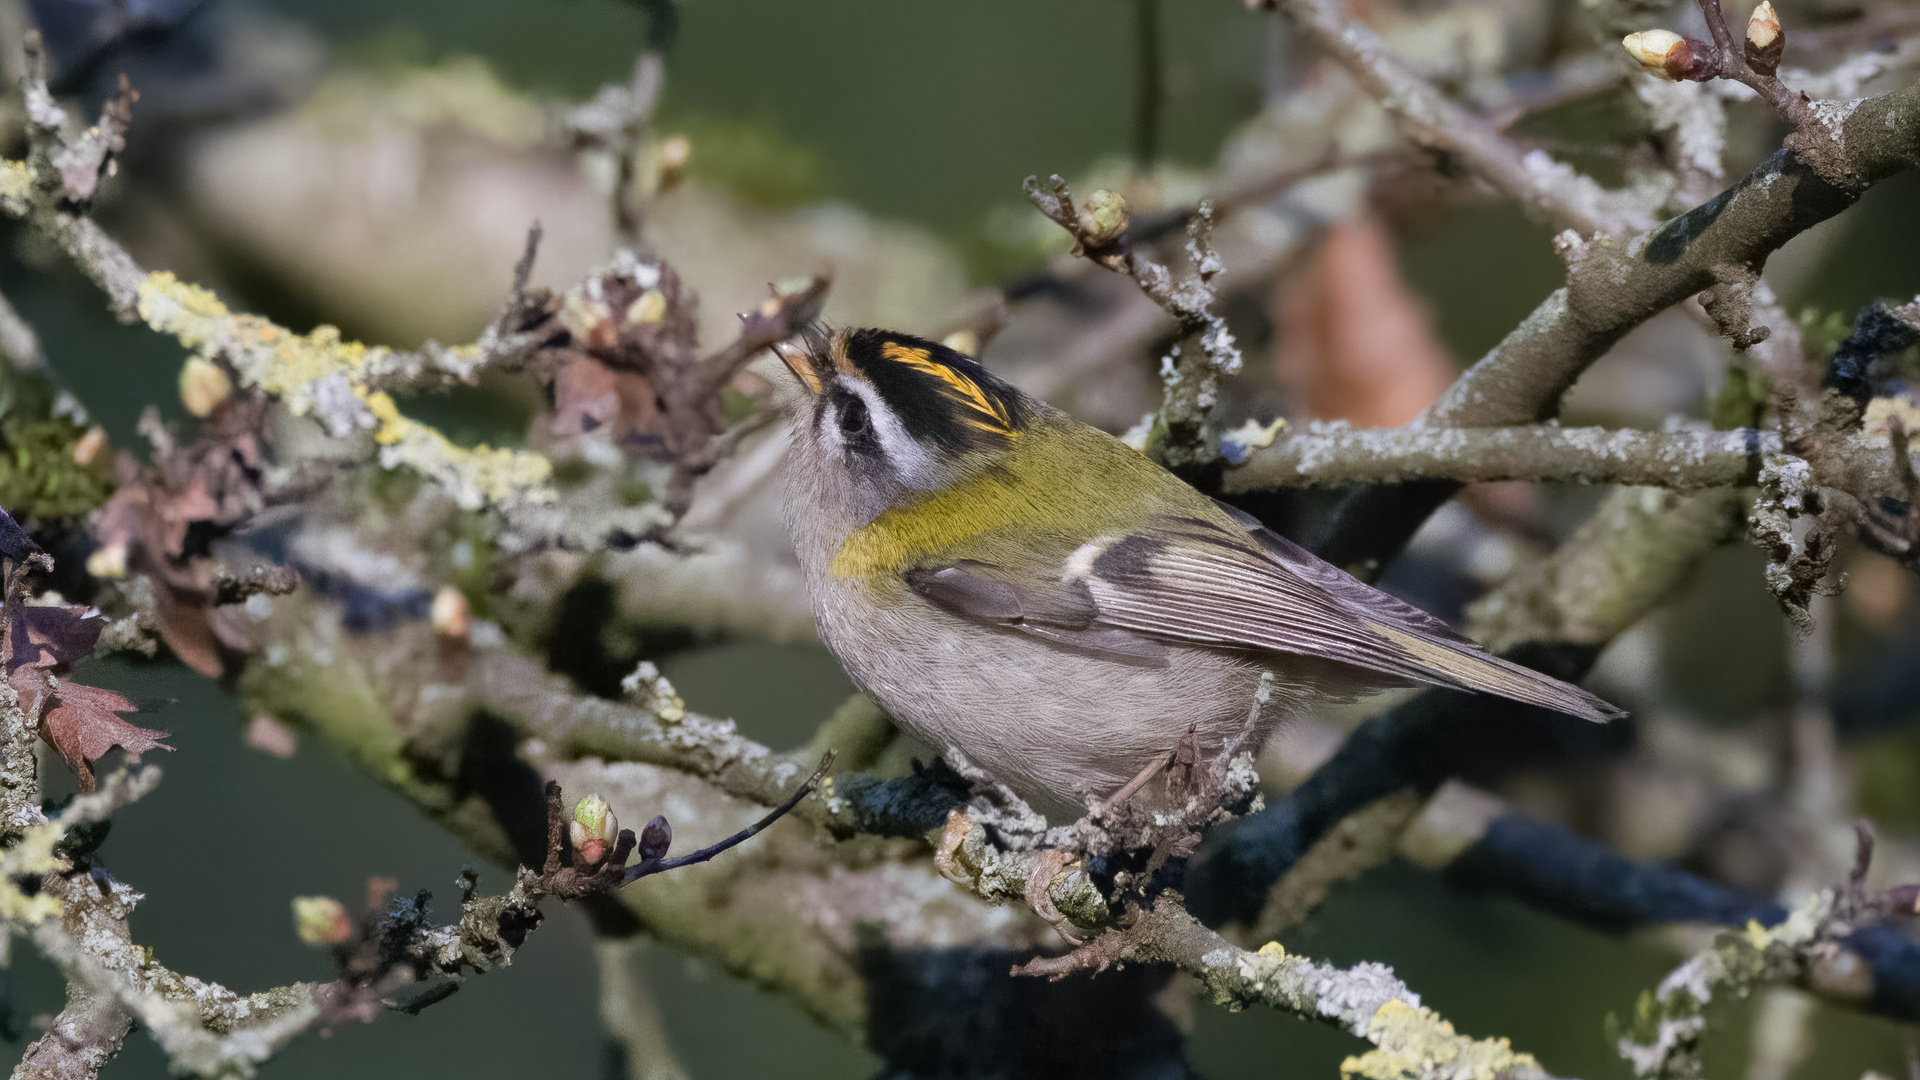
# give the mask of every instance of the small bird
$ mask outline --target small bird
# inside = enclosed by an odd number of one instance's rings
[[[1188,740],[1205,760],[1240,740],[1254,715],[1253,747],[1288,716],[1390,687],[1425,684],[1486,692],[1601,722],[1619,712],[1581,689],[1489,655],[1434,617],[1343,572],[1235,510],[1197,491],[1125,443],[1020,392],[956,350],[901,333],[860,329],[810,332],[778,352],[800,384],[782,513],[801,563],[819,633],[855,682],[901,724],[937,748],[959,750],[971,764],[1043,809],[1085,808],[1109,800]],[[1264,673],[1273,675],[1266,707],[1253,707]]]

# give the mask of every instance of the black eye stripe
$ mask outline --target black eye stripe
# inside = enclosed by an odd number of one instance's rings
[[[850,467],[860,460],[870,461],[884,456],[868,404],[859,394],[842,387],[837,387],[822,400],[816,421],[822,431],[829,421],[834,425],[843,451]]]
[[[836,402],[836,421],[842,433],[851,436],[856,436],[869,430],[871,426],[871,418],[865,402],[857,395],[848,395]]]

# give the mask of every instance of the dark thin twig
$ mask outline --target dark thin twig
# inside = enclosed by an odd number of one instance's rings
[[[536,220],[530,226],[521,257],[514,265],[512,280],[511,295],[516,301],[523,296],[528,286],[544,232],[542,223]]]
[[[803,799],[815,790],[825,777],[836,755],[836,751],[829,750],[822,758],[814,773],[782,803],[751,826],[714,844],[683,856],[667,859],[645,860],[626,869],[621,884],[626,884],[643,877],[688,865],[707,861],[755,836],[792,810]]]

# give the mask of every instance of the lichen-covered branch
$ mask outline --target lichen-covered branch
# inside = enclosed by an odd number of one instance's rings
[[[1180,339],[1160,366],[1165,395],[1147,443],[1148,450],[1174,471],[1207,465],[1216,459],[1218,434],[1213,418],[1222,380],[1238,373],[1243,363],[1241,352],[1219,308],[1213,281],[1225,267],[1212,245],[1213,204],[1203,201],[1187,220],[1186,272],[1177,276],[1130,241],[1128,212],[1124,198],[1110,191],[1096,191],[1082,207],[1076,207],[1064,178],[1052,174],[1044,184],[1030,176],[1023,187],[1031,203],[1075,239],[1077,252],[1108,269],[1128,274],[1148,297],[1175,319]],[[1184,352],[1189,338],[1197,338],[1199,353]]]
[[[1506,1039],[1478,1040],[1458,1033],[1383,965],[1366,962],[1344,970],[1290,955],[1275,941],[1254,952],[1237,947],[1187,912],[1177,892],[1155,877],[1169,855],[1184,856],[1217,814],[1238,798],[1232,763],[1201,769],[1179,785],[1189,791],[1183,814],[1130,816],[1122,798],[1068,828],[1051,830],[1037,846],[1025,847],[993,842],[975,817],[981,804],[952,813],[934,857],[946,877],[990,902],[1029,905],[1077,947],[1063,956],[1041,956],[1015,968],[1013,974],[1062,980],[1130,964],[1171,964],[1202,982],[1215,1004],[1234,1011],[1258,1004],[1338,1027],[1374,1044],[1375,1049],[1342,1063],[1342,1076],[1384,1079],[1500,1075],[1541,1078],[1546,1075],[1532,1056],[1514,1051]],[[1120,872],[1104,898],[1082,865],[1082,853],[1095,852],[1142,870]]]
[[[1750,919],[1743,928],[1717,933],[1712,945],[1671,971],[1654,991],[1641,994],[1629,1023],[1615,1034],[1616,1047],[1639,1079],[1695,1080],[1705,1074],[1700,1045],[1708,1027],[1706,1011],[1718,997],[1742,998],[1766,986],[1797,986],[1841,1002],[1905,1005],[1896,1015],[1913,1016],[1916,988],[1910,985],[1890,988],[1881,984],[1883,973],[1909,984],[1920,953],[1900,932],[1884,925],[1890,915],[1912,916],[1920,885],[1906,884],[1876,894],[1864,888],[1874,849],[1873,832],[1862,822],[1856,824],[1857,845],[1853,867],[1845,883],[1813,891],[1791,911],[1766,920]],[[1896,943],[1889,951],[1879,946],[1889,938]],[[1863,947],[1872,963],[1862,962]]]
[[[1552,556],[1513,575],[1468,608],[1468,633],[1494,651],[1503,652],[1534,642],[1558,642],[1595,647],[1603,645],[1667,599],[1706,554],[1740,534],[1741,493],[1733,489],[1718,489],[1683,496],[1644,487],[1613,492],[1593,515]]]
[[[538,738],[559,758],[591,757],[668,766],[711,784],[729,794],[768,806],[778,806],[812,767],[811,761],[780,754],[740,734],[734,722],[691,713],[666,679],[646,662],[623,683],[626,701],[613,701],[576,693],[561,679],[516,653],[504,650],[475,658],[467,685],[473,705],[510,719],[530,736]],[[821,791],[825,799],[808,801],[796,813],[800,818],[825,823],[848,812],[834,797],[830,781]]]
[[[1543,565],[1513,578],[1475,608],[1469,630],[1496,651],[1562,678],[1579,678],[1603,645],[1673,593],[1708,552],[1741,534],[1740,495],[1736,489],[1713,489],[1688,495],[1631,487],[1612,493],[1595,516]],[[1188,880],[1188,901],[1209,924],[1252,923],[1266,904],[1270,889],[1345,818],[1407,786],[1430,792],[1452,775],[1463,754],[1476,751],[1458,736],[1469,714],[1477,731],[1498,731],[1501,724],[1532,726],[1545,722],[1536,711],[1457,694],[1427,691],[1362,723],[1310,778],[1267,809],[1220,831],[1199,854]]]
[[[1195,919],[1168,893],[1124,931],[1114,931],[1102,957],[1110,963],[1171,963],[1200,981],[1215,1004],[1236,1011],[1251,1006],[1265,1006],[1298,1017],[1336,1026],[1373,1044],[1373,1049],[1342,1062],[1342,1077],[1395,1080],[1476,1076],[1539,1078],[1549,1076],[1532,1055],[1515,1050],[1505,1038],[1476,1039],[1459,1033],[1382,964],[1366,962],[1344,970],[1290,954],[1275,942],[1254,951],[1239,948]]]
[[[85,214],[103,176],[110,175],[116,154],[124,147],[124,135],[137,96],[122,77],[118,91],[105,102],[98,122],[84,134],[69,136],[66,116],[47,89],[44,52],[38,32],[29,30],[22,44],[27,71],[25,93],[30,149],[25,161],[0,161],[0,212],[25,219],[55,242],[108,297],[111,309],[123,321],[134,321],[137,288],[142,272],[127,253]]]
[[[1305,29],[1320,49],[1341,64],[1362,88],[1393,116],[1407,136],[1419,145],[1458,156],[1469,168],[1506,194],[1558,225],[1589,237],[1601,234],[1623,235],[1645,227],[1659,198],[1636,192],[1608,192],[1590,178],[1538,151],[1524,152],[1489,123],[1446,97],[1392,52],[1376,32],[1352,16],[1338,0],[1273,0],[1263,6],[1279,8]]]
[[[293,1038],[316,1025],[371,1020],[387,1007],[413,1013],[447,996],[464,977],[510,964],[514,953],[543,919],[539,904],[549,896],[572,900],[621,888],[638,878],[708,859],[764,827],[778,812],[739,836],[678,858],[667,858],[671,829],[658,817],[640,835],[620,830],[603,803],[585,799],[569,821],[556,783],[548,788],[548,854],[543,869],[520,868],[512,889],[498,896],[477,896],[477,879],[464,876],[460,920],[437,928],[426,920],[425,895],[383,909],[373,903],[357,931],[336,902],[327,901],[301,926],[303,938],[332,946],[341,975],[328,983],[296,983],[248,996],[168,969],[133,941],[126,921],[143,896],[124,883],[71,868],[60,847],[72,827],[103,819],[156,787],[160,770],[151,766],[136,774],[117,773],[97,792],[78,797],[60,817],[27,830],[0,862],[0,918],[32,941],[69,979],[68,1006],[44,1036],[29,1048],[15,1077],[91,1077],[118,1052],[132,1020],[155,1039],[177,1072],[199,1076],[249,1076]],[[26,897],[12,882],[38,876],[40,888]],[[591,803],[599,808],[590,830],[581,822]],[[818,774],[786,803],[787,809],[818,782]]]
[[[1755,281],[1767,258],[1793,237],[1848,208],[1876,183],[1920,163],[1920,87],[1908,87],[1876,97],[1842,104],[1814,103],[1833,135],[1817,164],[1793,145],[1777,152],[1716,198],[1629,239],[1567,237],[1568,284],[1545,300],[1497,346],[1459,378],[1423,417],[1429,426],[1500,427],[1539,422],[1556,414],[1562,396],[1586,369],[1631,330],[1665,309],[1727,281]],[[1395,552],[1429,511],[1458,489],[1452,482],[1438,481],[1409,487],[1364,490],[1342,501],[1308,540],[1325,557],[1346,565]]]
[[[44,367],[45,359],[37,334],[6,298],[4,294],[0,294],[0,359],[10,364],[18,372],[36,371]]]
[[[1337,423],[1316,422],[1302,429],[1281,431],[1265,446],[1248,446],[1244,459],[1224,471],[1220,488],[1227,495],[1285,487],[1363,483],[1393,483],[1414,479],[1442,479],[1463,482],[1518,480],[1663,487],[1680,491],[1752,483],[1763,455],[1778,452],[1780,437],[1772,431],[1684,429],[1660,432],[1538,425],[1490,428],[1453,428],[1416,424],[1400,428],[1356,429]]]
[[[1428,422],[1458,426],[1497,426],[1540,421],[1557,411],[1559,399],[1586,368],[1630,330],[1656,314],[1715,284],[1726,267],[1758,271],[1768,257],[1794,236],[1851,206],[1872,185],[1920,163],[1920,87],[1910,87],[1847,105],[1835,123],[1845,159],[1844,180],[1838,183],[1818,173],[1792,148],[1777,152],[1716,198],[1631,239],[1583,244],[1571,252],[1568,285],[1542,302],[1527,319],[1457,381],[1427,415]]]
[[[429,371],[445,382],[471,382],[480,367],[526,351],[530,341],[491,334],[496,350],[429,348],[413,354],[344,341],[332,326],[298,335],[257,316],[233,313],[207,290],[180,281],[169,272],[147,272],[85,213],[122,142],[136,95],[123,79],[120,93],[105,104],[99,124],[78,137],[67,133],[64,115],[47,90],[37,33],[26,43],[31,69],[28,84],[30,151],[23,161],[0,162],[0,212],[23,219],[55,240],[106,294],[116,315],[178,338],[204,362],[218,362],[238,376],[241,384],[281,398],[295,415],[315,414],[336,437],[371,429],[387,465],[407,464],[446,484],[467,505],[550,498],[544,487],[550,468],[544,457],[520,451],[457,447],[433,429],[403,417],[381,384],[418,384]],[[210,411],[225,395],[223,388],[204,397],[204,411]]]

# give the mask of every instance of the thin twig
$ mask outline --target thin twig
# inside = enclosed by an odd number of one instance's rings
[[[686,855],[673,858],[648,859],[627,868],[624,883],[683,866],[705,862],[753,837],[787,814],[818,787],[825,778],[837,754],[830,749],[821,759],[813,774],[784,801],[749,827],[706,847]]]

